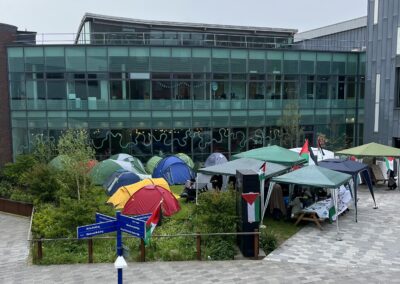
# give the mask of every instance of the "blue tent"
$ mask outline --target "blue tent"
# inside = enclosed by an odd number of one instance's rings
[[[152,178],[163,178],[167,181],[169,185],[183,184],[189,179],[194,178],[194,173],[186,163],[181,159],[175,156],[169,156],[159,161],[153,172]]]
[[[106,189],[107,195],[112,196],[120,187],[133,184],[140,181],[141,180],[139,176],[132,172],[121,169],[115,172],[107,179],[103,185],[104,188]]]
[[[358,162],[350,160],[336,159],[327,159],[322,161],[318,162],[318,166],[330,169],[336,171],[352,175],[354,183],[354,195],[355,204],[356,220],[357,222],[357,194],[358,178],[358,174],[361,174],[366,183],[367,184],[373,199],[375,207],[373,208],[377,208],[371,179],[368,167],[368,165]]]

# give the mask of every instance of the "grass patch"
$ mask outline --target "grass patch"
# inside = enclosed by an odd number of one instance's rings
[[[289,221],[282,220],[278,221],[273,219],[270,217],[265,217],[263,223],[266,227],[266,230],[273,232],[277,237],[278,239],[278,245],[280,245],[296,233],[302,228],[302,225],[296,226],[295,226],[293,222]]]

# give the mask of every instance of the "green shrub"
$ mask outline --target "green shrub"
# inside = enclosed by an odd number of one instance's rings
[[[208,239],[209,246],[205,246],[205,254],[209,260],[230,260],[234,258],[236,252],[234,242],[231,237],[223,239],[220,237],[212,237]]]
[[[23,183],[22,178],[24,173],[29,173],[34,167],[37,163],[36,159],[33,155],[27,154],[29,155],[20,155],[16,157],[16,161],[13,163],[7,163],[2,170],[2,173],[3,179],[9,182],[13,185],[23,185]]]
[[[278,247],[278,238],[274,232],[270,230],[268,230],[264,228],[265,229],[261,229],[260,233],[260,240],[261,246],[266,254],[268,254],[270,253]]]
[[[198,201],[199,205],[194,208],[194,221],[195,229],[200,232],[209,232],[213,233],[224,232],[236,232],[237,221],[238,219],[236,212],[236,208],[235,193],[231,192],[224,192],[215,191],[211,192],[206,192],[199,195]]]
[[[0,182],[0,198],[4,198],[9,199],[11,197],[12,193],[12,186],[10,182],[4,180]]]

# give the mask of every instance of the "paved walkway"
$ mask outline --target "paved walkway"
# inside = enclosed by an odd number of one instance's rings
[[[353,223],[353,214],[347,214],[339,220],[343,241],[336,241],[336,227],[327,223],[322,233],[311,224],[303,229],[265,259],[260,261],[246,260],[213,262],[209,261],[197,262],[129,263],[128,268],[124,270],[124,283],[291,283],[400,283],[400,245],[396,240],[400,232],[400,224],[397,220],[398,205],[400,201],[400,192],[386,192],[381,190],[377,192],[378,210],[372,209],[372,202],[366,191],[362,190],[360,198],[359,223]],[[28,249],[26,240],[29,223],[28,219],[0,213],[0,283],[103,283],[116,283],[116,272],[112,264],[61,265],[54,266],[35,266],[28,264]]]

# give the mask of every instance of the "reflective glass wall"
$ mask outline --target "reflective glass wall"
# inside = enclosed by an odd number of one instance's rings
[[[217,151],[230,155],[241,151],[266,145],[282,143],[282,132],[279,125],[283,110],[289,104],[299,106],[300,122],[306,136],[313,141],[322,133],[339,145],[351,146],[360,143],[359,137],[362,133],[365,62],[365,55],[361,53],[346,53],[275,50],[257,50],[212,48],[81,46],[56,46],[10,47],[8,53],[14,155],[29,150],[33,134],[41,133],[57,138],[64,128],[88,128],[100,157],[124,151],[145,159],[153,155],[180,152],[185,152],[197,160],[203,160],[209,153]]]

